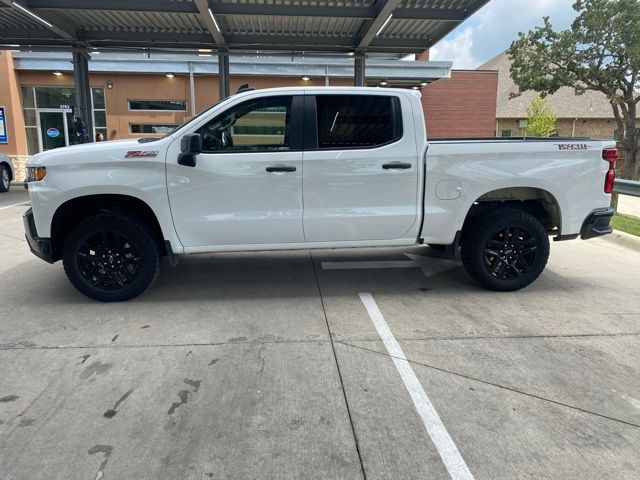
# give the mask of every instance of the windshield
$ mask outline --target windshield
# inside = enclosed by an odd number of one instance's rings
[[[201,112],[187,121],[181,125],[173,129],[162,137],[160,138],[165,138],[170,135],[177,130],[182,128],[196,121],[202,116],[207,113],[212,109],[219,105],[221,103],[227,99],[225,99],[216,103],[210,107]]]

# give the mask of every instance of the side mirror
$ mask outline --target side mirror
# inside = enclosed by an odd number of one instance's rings
[[[196,133],[184,135],[181,140],[181,152],[178,157],[178,164],[191,167],[195,167],[196,163],[196,156],[202,152],[202,138],[200,134]]]

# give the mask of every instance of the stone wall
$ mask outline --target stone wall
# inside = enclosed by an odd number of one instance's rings
[[[30,157],[25,155],[9,155],[12,161],[14,168],[15,175],[14,182],[24,182],[25,178],[26,171],[25,170],[26,163]]]

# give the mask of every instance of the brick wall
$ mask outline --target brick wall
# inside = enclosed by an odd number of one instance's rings
[[[428,137],[494,136],[496,125],[496,108],[498,72],[477,70],[473,71],[461,71],[452,71],[451,78],[438,80],[422,89],[422,102],[425,113],[427,131]]]

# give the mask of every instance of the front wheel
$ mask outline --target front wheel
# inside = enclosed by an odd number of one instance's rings
[[[476,218],[466,225],[462,233],[461,254],[463,264],[469,275],[487,289],[498,291],[515,291],[532,283],[544,271],[549,255],[549,242],[546,230],[536,218],[524,211],[506,208],[492,214]]]
[[[4,165],[0,165],[0,192],[6,192],[9,190],[10,186],[10,173],[8,167]]]
[[[158,276],[160,265],[160,254],[157,243],[146,226],[135,218],[111,214],[99,214],[85,219],[74,227],[64,242],[63,261],[65,271],[71,283],[83,294],[93,299],[104,302],[129,300],[139,295],[147,289]]]

